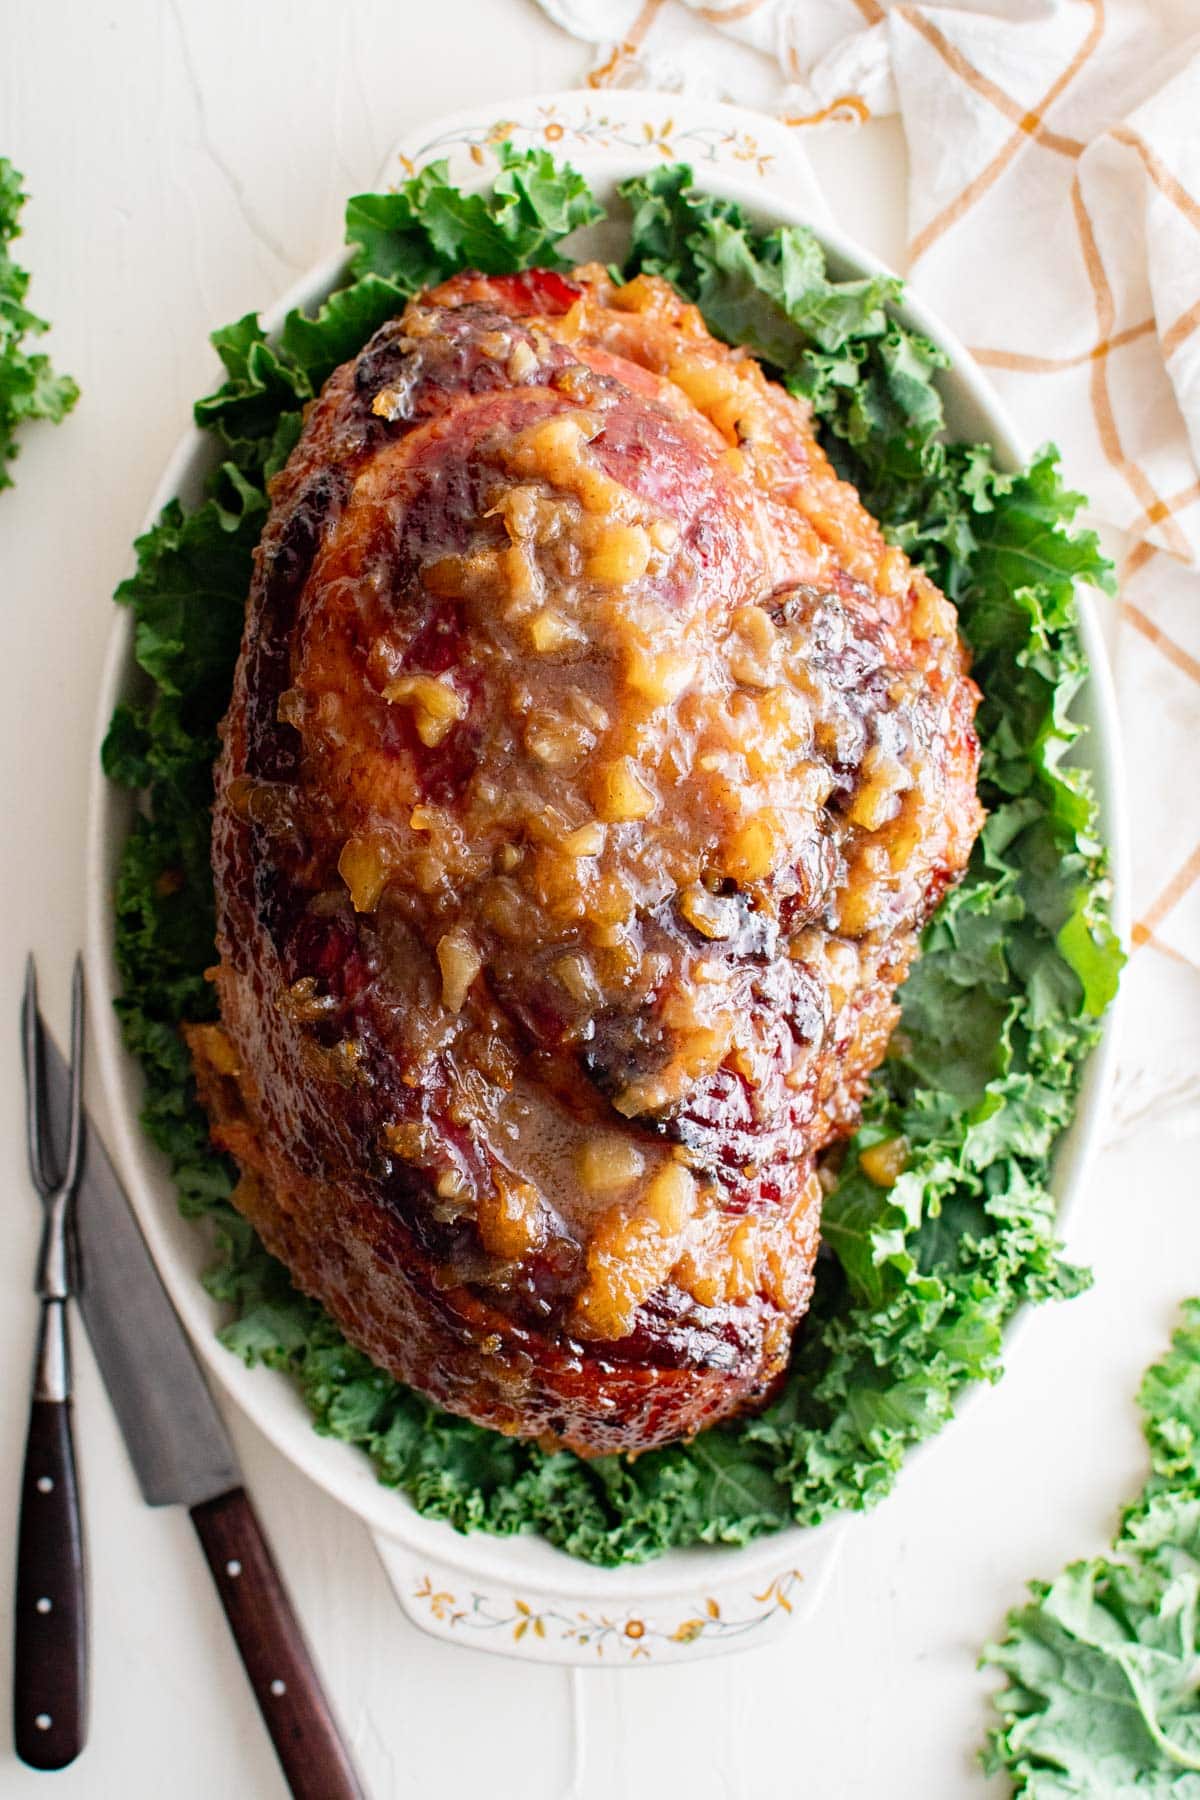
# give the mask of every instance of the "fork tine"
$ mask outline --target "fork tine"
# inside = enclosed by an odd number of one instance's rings
[[[77,954],[73,967],[72,988],[69,1139],[61,1185],[69,1193],[74,1189],[78,1178],[83,1132],[83,1106],[82,1102],[85,1000],[81,957]]]
[[[27,1150],[32,1180],[40,1195],[44,1197],[50,1192],[51,1184],[47,1177],[43,1159],[44,1143],[41,1036],[36,969],[34,959],[31,952],[27,959],[22,1011],[22,1039],[26,1086],[26,1128]]]

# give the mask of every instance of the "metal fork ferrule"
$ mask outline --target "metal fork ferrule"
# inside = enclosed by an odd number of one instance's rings
[[[61,1189],[46,1199],[35,1285],[35,1290],[45,1301],[66,1299],[73,1291],[73,1261],[69,1214],[71,1199],[67,1192]]]
[[[35,1400],[64,1402],[70,1399],[72,1391],[71,1366],[65,1302],[63,1298],[46,1298],[42,1303],[35,1359],[33,1391]]]

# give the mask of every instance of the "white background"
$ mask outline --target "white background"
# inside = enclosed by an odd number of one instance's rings
[[[56,322],[49,348],[84,388],[78,411],[60,430],[31,430],[0,509],[0,762],[4,792],[0,911],[0,1172],[6,1209],[0,1286],[0,1689],[8,1693],[11,1560],[35,1307],[30,1290],[38,1220],[23,1164],[17,1016],[24,949],[38,950],[48,1013],[63,1030],[69,953],[82,936],[82,835],[95,686],[111,615],[108,600],[165,459],[214,371],[207,330],[273,298],[339,241],[343,199],[373,182],[391,141],[423,117],[577,81],[587,55],[524,0],[192,2],[0,0],[0,147],[26,172],[33,195],[19,258],[34,271],[33,306]],[[898,1496],[853,1528],[823,1611],[777,1647],[688,1669],[574,1673],[504,1662],[422,1637],[400,1616],[364,1528],[291,1469],[239,1416],[230,1420],[248,1479],[375,1800],[419,1794],[442,1800],[618,1800],[655,1791],[710,1800],[806,1795],[814,1800],[947,1800],[991,1792],[972,1759],[986,1726],[988,1685],[974,1661],[1029,1577],[1103,1545],[1144,1461],[1131,1397],[1143,1366],[1163,1347],[1178,1297],[1200,1285],[1200,1224],[1182,1143],[1147,1127],[1106,1148],[1073,1228],[1071,1251],[1096,1269],[1092,1293],[1031,1320],[1006,1380],[907,1473]],[[91,1561],[94,1687],[90,1744],[80,1762],[52,1780],[57,1799],[276,1800],[283,1788],[186,1517],[143,1508],[81,1332],[77,1332],[77,1424]],[[812,156],[839,224],[888,260],[903,263],[905,159],[898,129],[887,123],[812,139]],[[0,1797],[21,1800],[48,1781],[19,1766],[0,1744]]]

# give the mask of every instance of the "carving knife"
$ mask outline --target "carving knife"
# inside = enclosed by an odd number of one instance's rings
[[[299,1800],[364,1800],[364,1793],[252,1504],[244,1490],[234,1449],[103,1143],[89,1120],[75,1207],[80,1280],[78,1304],[146,1503],[152,1506],[180,1504],[189,1509],[259,1707],[291,1792]],[[67,1067],[47,1030],[45,1040],[48,1109],[53,1129],[61,1132],[70,1097]]]

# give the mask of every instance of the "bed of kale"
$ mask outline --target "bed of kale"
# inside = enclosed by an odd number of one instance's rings
[[[313,317],[294,311],[270,341],[253,314],[213,334],[227,377],[195,410],[217,457],[207,500],[190,513],[174,502],[137,545],[137,570],[116,595],[132,611],[145,697],[117,709],[103,754],[108,775],[145,796],[123,855],[115,918],[124,1037],[145,1070],[145,1127],[171,1163],[184,1210],[209,1222],[217,1254],[207,1284],[231,1311],[223,1336],[232,1353],[285,1370],[300,1384],[318,1429],[359,1445],[420,1510],[465,1530],[532,1531],[595,1563],[636,1562],[696,1541],[728,1544],[874,1502],[889,1490],[909,1448],[944,1425],[963,1384],[1000,1373],[1004,1326],[1022,1304],[1075,1294],[1087,1278],[1058,1257],[1048,1169],[1121,965],[1092,793],[1071,759],[1071,703],[1087,674],[1075,627],[1078,586],[1111,580],[1092,533],[1071,529],[1081,498],[1063,487],[1051,448],[1018,474],[999,472],[987,447],[943,441],[937,350],[896,320],[899,283],[887,278],[831,282],[818,241],[804,229],[757,231],[734,205],[699,192],[687,167],[669,165],[623,185],[631,220],[626,270],[662,273],[698,304],[715,332],[750,348],[813,407],[827,451],[888,532],[955,600],[981,689],[982,795],[989,815],[966,878],[928,928],[921,958],[903,992],[903,1018],[827,1205],[816,1301],[797,1338],[788,1385],[768,1411],[634,1459],[549,1453],[440,1412],[351,1350],[324,1311],[297,1293],[229,1203],[233,1169],[211,1150],[178,1025],[214,1014],[204,970],[214,959],[209,819],[217,724],[227,704],[255,543],[267,511],[265,485],[295,444],[307,400],[413,292],[465,265],[496,273],[559,260],[559,240],[601,214],[581,178],[543,153],[504,150],[492,192],[463,195],[434,164],[396,191],[349,201],[347,281]],[[876,1186],[857,1166],[863,1147],[901,1133],[909,1142],[908,1166],[891,1189]]]

